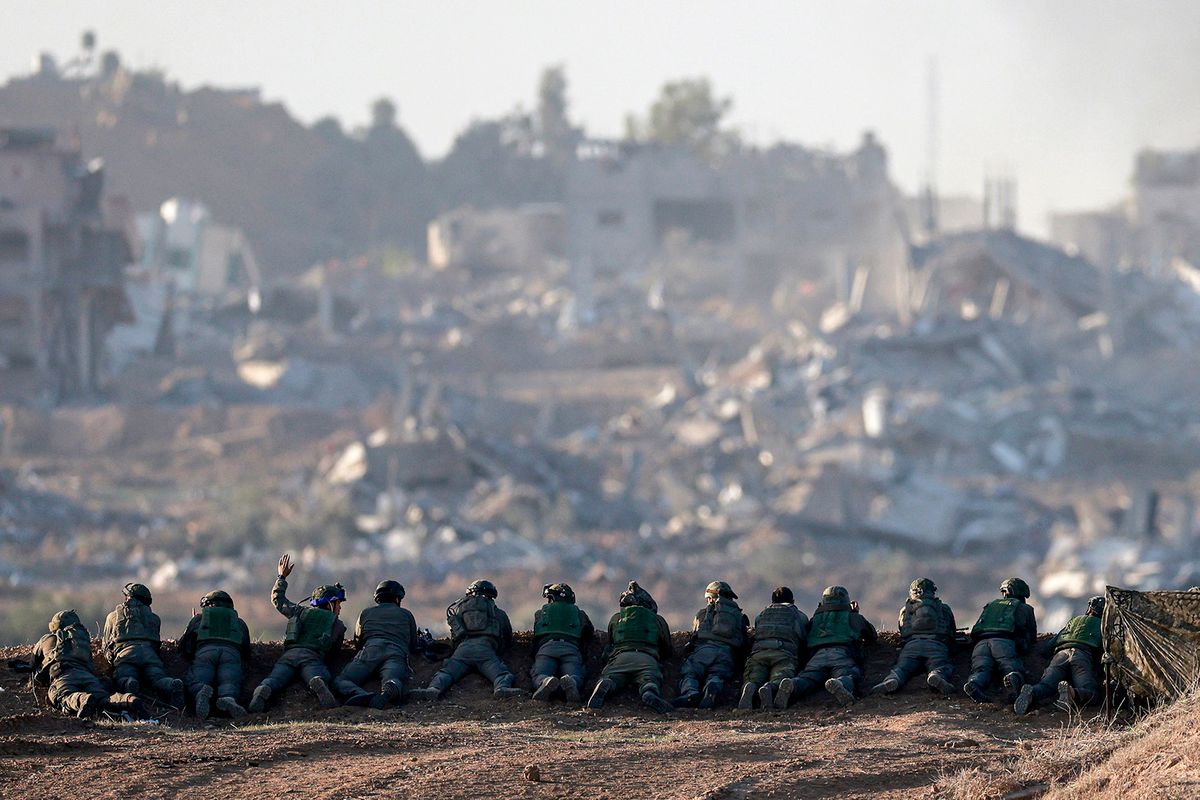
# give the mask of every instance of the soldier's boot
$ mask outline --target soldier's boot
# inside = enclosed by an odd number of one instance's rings
[[[943,695],[948,696],[954,694],[956,690],[955,686],[941,674],[936,672],[928,674],[926,684],[931,690],[939,692]]]
[[[319,676],[315,676],[309,680],[307,685],[309,690],[316,696],[322,708],[328,709],[338,707],[339,703],[328,687],[324,679]]]
[[[1014,712],[1018,715],[1025,715],[1030,711],[1034,700],[1033,693],[1034,687],[1028,684],[1022,687],[1013,707]]]
[[[427,687],[409,690],[409,699],[415,701],[431,701],[439,699],[442,693],[441,690],[435,687]]]
[[[494,689],[494,696],[500,698],[509,698],[525,696],[529,694],[526,690],[517,687],[507,686],[503,686]]]
[[[552,676],[544,679],[532,694],[533,699],[549,703],[553,694],[560,686],[560,678]]]
[[[261,713],[266,710],[266,705],[272,694],[272,689],[269,685],[263,684],[257,687],[254,691],[251,700],[247,709],[249,713]]]
[[[786,710],[791,696],[795,689],[794,680],[790,678],[783,678],[780,683],[774,699],[774,707],[778,710]]]
[[[770,710],[774,705],[774,686],[770,681],[761,686],[757,693],[760,703],[760,708],[764,710]]]
[[[985,690],[972,680],[969,680],[963,687],[963,692],[974,701],[981,704],[987,701],[987,696]]]
[[[837,678],[830,678],[824,684],[825,688],[837,701],[843,707],[848,706],[854,703],[855,699],[852,693],[845,685],[843,681]]]
[[[673,705],[662,698],[658,691],[652,687],[646,687],[641,694],[641,699],[642,703],[656,711],[663,714],[667,714],[674,710]]]
[[[710,680],[705,685],[703,695],[698,706],[702,709],[707,710],[713,709],[718,703],[723,686],[723,682],[718,680]]]
[[[140,684],[136,678],[123,678],[116,681],[117,692],[131,694],[137,694],[140,689]]]
[[[108,698],[100,694],[91,694],[85,702],[83,706],[78,709],[75,716],[80,719],[95,717],[108,706]]]
[[[129,694],[111,696],[104,706],[104,710],[127,717],[129,719],[141,719],[147,716],[145,704],[139,697]]]
[[[185,708],[186,700],[185,690],[183,681],[179,679],[173,679],[170,683],[168,691],[169,701],[171,705],[181,711]]]
[[[1058,683],[1058,697],[1056,702],[1056,706],[1064,710],[1069,711],[1077,706],[1078,696],[1074,688],[1070,685],[1068,681],[1064,680]]]
[[[1014,703],[1018,695],[1022,688],[1023,680],[1021,675],[1015,672],[1011,672],[1004,675],[1002,679],[1002,683],[1008,693],[1006,700],[1007,703]]]
[[[679,695],[670,702],[674,708],[680,708],[693,707],[697,705],[702,697],[701,692],[695,690],[691,690]]]
[[[752,710],[754,697],[757,690],[754,684],[748,682],[744,684],[738,702],[737,709],[743,711]]]
[[[351,707],[362,707],[373,706],[376,699],[382,696],[377,693],[373,693],[361,690],[346,698],[343,705]]]
[[[602,708],[608,694],[615,686],[614,682],[606,678],[601,678],[597,683],[586,705],[587,709],[598,709]]]
[[[381,686],[379,693],[374,696],[370,702],[370,706],[375,709],[380,710],[384,709],[390,703],[399,703],[403,696],[403,691],[401,685],[397,682],[393,680],[386,680]]]
[[[212,687],[207,685],[200,688],[196,694],[194,708],[195,717],[201,720],[205,719],[209,716],[213,693]]]
[[[559,685],[565,695],[566,702],[573,705],[579,704],[581,700],[580,688],[572,676],[564,676],[559,679]]]
[[[232,697],[223,697],[217,699],[215,704],[216,708],[226,713],[233,719],[240,719],[246,716],[248,712]]]
[[[881,682],[872,687],[870,694],[874,695],[885,694],[890,694],[896,692],[900,687],[899,681],[893,676],[890,675]]]

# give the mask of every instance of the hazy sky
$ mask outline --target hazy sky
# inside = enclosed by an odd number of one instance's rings
[[[24,74],[39,49],[64,57],[75,50],[81,29],[95,29],[101,49],[115,48],[135,67],[157,66],[185,85],[257,86],[306,122],[331,113],[350,126],[364,122],[370,99],[387,94],[399,104],[401,122],[426,156],[440,156],[467,121],[530,105],[542,66],[561,62],[567,68],[573,116],[595,135],[619,135],[626,112],[644,110],[665,80],[705,75],[735,102],[731,121],[752,141],[766,144],[781,138],[842,149],[854,146],[864,129],[875,129],[891,152],[893,177],[905,188],[915,188],[926,167],[926,63],[936,58],[940,87],[938,179],[943,191],[979,193],[985,171],[1009,171],[1017,177],[1022,227],[1042,232],[1048,210],[1093,207],[1115,201],[1126,191],[1134,153],[1140,147],[1200,147],[1200,0],[1069,0],[929,0],[719,3],[606,0],[366,2],[31,2],[0,0],[0,75]]]

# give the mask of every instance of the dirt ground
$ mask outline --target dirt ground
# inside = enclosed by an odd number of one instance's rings
[[[379,711],[349,708],[319,711],[303,689],[291,688],[279,705],[236,726],[220,717],[203,724],[171,712],[159,724],[75,721],[39,708],[22,675],[0,666],[0,797],[415,797],[644,798],[845,797],[909,798],[929,795],[938,775],[1010,757],[1021,747],[1056,735],[1068,719],[1053,710],[1018,719],[1003,705],[977,705],[964,697],[937,698],[915,680],[898,696],[865,699],[848,709],[840,709],[823,693],[806,698],[784,713],[738,713],[726,704],[715,712],[681,711],[663,717],[642,709],[631,694],[616,697],[597,715],[529,699],[495,700],[481,678],[469,677],[440,702]],[[880,680],[895,656],[895,638],[889,635],[868,657],[867,682]],[[246,684],[247,694],[278,653],[278,646],[258,645]],[[528,688],[529,642],[523,635],[509,657],[522,685]],[[415,685],[426,681],[437,665],[417,657]],[[180,675],[185,665],[165,646],[169,668]],[[679,658],[668,666],[668,694],[672,694]],[[26,650],[0,650],[3,661],[26,656]],[[524,777],[529,764],[541,773],[535,782]],[[966,653],[959,653],[959,675],[966,676]],[[598,642],[591,654],[591,670],[598,668]],[[1030,668],[1039,672],[1043,659],[1030,657]]]

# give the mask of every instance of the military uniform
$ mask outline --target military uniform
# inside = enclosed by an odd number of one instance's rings
[[[755,693],[759,696],[762,708],[770,708],[779,697],[778,690],[782,681],[794,679],[805,647],[809,628],[809,618],[791,602],[770,604],[757,615],[754,622],[753,644],[743,672],[744,685],[739,708],[751,709]],[[777,707],[786,708],[787,699],[786,695]]]
[[[561,687],[569,702],[578,702],[585,678],[584,648],[594,635],[594,626],[586,613],[575,604],[573,591],[565,584],[553,584],[544,588],[544,595],[550,600],[534,613],[533,647],[535,655],[531,670],[535,699],[549,700],[554,691]]]
[[[929,579],[917,579],[910,588],[910,595],[899,615],[898,625],[902,644],[896,663],[883,682],[876,686],[877,690],[890,693],[902,687],[917,673],[924,672],[928,687],[949,694],[955,688],[951,681],[954,672],[949,650],[957,627],[950,607],[934,595],[936,588]]]
[[[298,676],[316,696],[324,707],[338,705],[329,690],[331,676],[327,661],[340,650],[346,631],[344,624],[331,609],[313,605],[309,602],[297,605],[286,598],[287,580],[281,576],[276,579],[272,589],[272,603],[280,613],[288,619],[284,640],[284,652],[276,662],[272,670],[256,689],[249,709],[252,713],[262,711],[270,697],[284,690]]]
[[[1037,633],[1035,612],[1024,600],[1030,595],[1026,584],[1018,579],[1008,579],[1002,585],[1002,597],[987,604],[972,629],[971,636],[975,644],[972,651],[970,677],[963,691],[978,702],[983,702],[994,672],[998,670],[1006,689],[1015,696],[1021,689],[1025,679],[1025,669],[1022,656],[1030,650],[1036,641]]]
[[[228,595],[223,592],[213,592],[203,598],[201,612],[191,619],[179,641],[179,652],[191,662],[186,675],[187,688],[192,697],[198,718],[206,718],[215,689],[216,706],[236,718],[245,714],[245,710],[237,703],[244,677],[244,665],[250,661],[250,633],[245,623],[238,615]]]
[[[381,708],[387,701],[398,702],[402,697],[409,674],[409,657],[411,648],[417,637],[417,627],[412,613],[399,605],[392,599],[381,599],[377,592],[377,604],[362,611],[357,619],[353,641],[357,652],[353,660],[342,669],[334,683],[334,688],[354,705],[368,698],[374,699],[374,705]],[[379,698],[375,700],[361,685],[375,674],[379,675],[381,686]]]
[[[48,700],[55,709],[81,717],[93,716],[106,709],[121,710],[136,710],[136,699],[130,694],[111,695],[104,683],[96,674],[91,649],[90,636],[73,611],[56,613],[50,624],[50,633],[45,635],[34,645],[31,661],[33,683],[48,687]]]
[[[1024,686],[1014,706],[1017,713],[1024,714],[1033,706],[1059,693],[1060,702],[1066,704],[1088,705],[1102,697],[1102,686],[1099,676],[1099,658],[1102,652],[1101,611],[1073,617],[1050,643],[1055,652],[1037,684]],[[1102,610],[1103,598],[1093,598],[1093,603],[1099,599]]]
[[[160,636],[161,622],[159,616],[150,610],[149,591],[136,583],[126,586],[127,598],[107,616],[103,633],[103,643],[113,670],[113,677],[119,691],[134,694],[139,692],[143,683],[153,687],[163,699],[178,707],[184,705],[183,682],[168,675],[159,653],[161,642]]]
[[[508,615],[495,604],[495,588],[488,582],[475,582],[465,596],[447,608],[447,619],[454,651],[431,680],[426,690],[413,693],[414,697],[421,699],[444,694],[453,684],[472,671],[478,672],[492,683],[494,693],[501,697],[521,693],[513,687],[515,676],[499,655],[508,650],[512,641],[512,630]],[[472,593],[472,587],[483,584],[490,588],[478,590],[485,593]]]
[[[802,696],[823,685],[843,706],[853,702],[856,685],[862,680],[862,644],[877,642],[877,630],[853,608],[846,590],[841,587],[831,587],[826,590],[811,620],[807,640],[807,648],[811,655],[803,670],[793,681],[781,681],[780,693],[787,695]]]
[[[682,666],[678,705],[690,704],[700,699],[702,685],[703,691],[702,709],[714,706],[725,684],[733,676],[735,652],[743,652],[749,639],[749,621],[736,601],[737,596],[725,582],[714,582],[706,589],[707,605],[694,616],[692,637],[689,646],[694,648]]]
[[[632,581],[621,599],[622,608],[612,616],[608,625],[609,644],[606,650],[606,663],[587,706],[593,709],[601,708],[608,694],[631,684],[636,686],[643,703],[661,712],[671,711],[671,706],[662,697],[663,674],[660,661],[670,658],[673,651],[669,626],[657,612],[657,605],[651,595]]]

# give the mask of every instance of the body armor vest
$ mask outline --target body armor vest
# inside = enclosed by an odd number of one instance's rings
[[[543,637],[560,638],[578,644],[582,633],[582,620],[578,608],[575,604],[561,601],[557,601],[544,604],[535,622],[534,631],[535,637]]]
[[[158,642],[160,638],[160,621],[158,617],[150,608],[139,602],[125,602],[116,607],[115,642],[142,641]]]
[[[913,637],[948,639],[954,636],[941,601],[935,598],[923,598],[919,600],[909,600],[906,604],[903,624],[900,630],[902,639]]]
[[[410,636],[415,624],[410,622],[412,616],[406,609],[389,602],[375,605],[362,611],[359,618],[359,624],[361,632],[361,640],[365,642],[374,639],[380,639],[402,647],[406,651],[411,650]]]
[[[777,642],[788,652],[794,655],[798,653],[800,642],[796,630],[799,612],[793,604],[770,604],[755,619],[754,632],[756,645],[772,640]]]
[[[237,612],[232,608],[220,606],[204,607],[201,612],[201,621],[196,630],[197,641],[198,645],[209,643],[223,643],[241,647],[243,643],[243,634]]]
[[[48,649],[47,666],[58,664],[61,669],[72,666],[90,666],[91,658],[90,637],[86,630],[78,626],[72,626],[68,629],[56,631],[51,634],[53,638]]]
[[[744,616],[741,608],[734,601],[721,596],[716,602],[708,603],[698,616],[699,622],[696,633],[697,639],[701,641],[713,641],[735,647],[740,646],[743,642],[744,631],[742,621]]]
[[[1081,615],[1072,618],[1059,634],[1056,650],[1071,647],[1090,647],[1098,650],[1102,648],[1101,619],[1095,616]]]
[[[499,620],[495,612],[495,601],[488,597],[479,595],[467,595],[457,603],[456,616],[461,625],[464,632],[469,636],[477,636],[488,635],[499,639],[501,635],[501,628]]]
[[[846,645],[855,642],[858,638],[850,624],[850,610],[834,610],[832,611],[819,611],[814,614],[807,642],[809,648],[813,648],[830,645]]]
[[[612,644],[613,652],[636,650],[656,655],[658,651],[659,630],[656,613],[642,606],[628,606],[620,610],[617,622],[613,630]]]
[[[999,598],[988,603],[983,610],[978,620],[972,629],[972,634],[1002,633],[1013,634],[1016,629],[1016,608],[1022,601],[1016,598]]]
[[[289,619],[284,638],[285,649],[300,647],[310,649],[324,654],[333,646],[333,637],[332,633],[337,617],[331,610],[315,607],[307,607]]]

